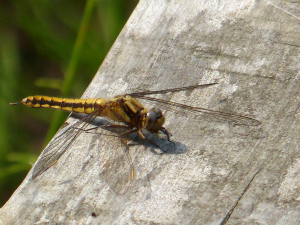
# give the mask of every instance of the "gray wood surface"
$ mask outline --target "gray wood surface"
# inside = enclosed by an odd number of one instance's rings
[[[300,96],[299,92],[300,76],[300,0],[276,1],[251,0],[231,1],[227,0],[213,1],[183,0],[171,1],[141,0],[107,56],[83,97],[111,97],[119,94],[141,90],[155,90],[216,81],[220,84],[202,89],[163,96],[162,98],[195,106],[250,116],[262,122],[260,127],[235,126],[230,123],[195,118],[187,114],[181,114],[165,109],[167,120],[165,126],[171,132],[175,147],[162,142],[166,148],[173,148],[169,153],[161,155],[153,153],[153,147],[146,144],[130,146],[130,152],[135,170],[135,180],[126,195],[117,195],[111,190],[101,175],[101,152],[114,151],[113,146],[118,146],[116,138],[102,135],[95,139],[86,134],[81,135],[53,167],[36,179],[31,179],[31,171],[10,199],[0,210],[0,223],[5,224],[300,224],[300,156],[299,152],[300,126]],[[150,103],[142,102],[151,108]]]

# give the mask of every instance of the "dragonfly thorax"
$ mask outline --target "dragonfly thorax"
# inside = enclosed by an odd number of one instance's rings
[[[165,118],[162,112],[159,108],[152,108],[149,112],[148,110],[147,117],[146,126],[145,128],[149,131],[153,133],[157,133],[160,129],[161,130],[163,123],[164,125],[165,119]]]

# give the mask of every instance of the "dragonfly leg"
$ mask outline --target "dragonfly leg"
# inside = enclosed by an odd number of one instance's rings
[[[156,147],[160,149],[162,153],[166,153],[167,152],[158,145],[149,139],[142,133],[142,129],[137,129],[135,128],[127,132],[121,134],[121,136],[126,136],[132,133],[138,132],[139,137],[143,140],[145,140],[149,142],[155,146]]]
[[[126,136],[133,133],[137,132],[137,129],[133,128],[135,129],[133,129],[125,125],[120,125],[125,127],[121,127],[123,128],[132,129],[130,131],[122,133],[121,136]]]
[[[167,152],[154,142],[147,138],[146,138],[142,132],[142,129],[139,129],[138,132],[139,136],[144,140],[146,140],[152,144],[156,147],[160,149],[161,151],[161,153],[165,153]]]
[[[76,128],[74,129],[78,129],[86,132],[93,130],[97,130],[99,128],[113,128],[128,129],[132,129],[126,125],[110,124],[111,125],[106,125],[96,126],[88,129]]]
[[[96,130],[100,127],[95,127],[87,129],[79,128],[75,128],[73,129],[79,130],[84,132],[89,133],[89,131],[94,130]]]
[[[100,127],[92,127],[94,128],[84,129],[82,130],[85,131],[85,132],[98,129]]]
[[[168,141],[175,145],[175,143],[174,142],[170,140],[170,136],[171,134],[163,127],[161,127],[160,131],[166,135]]]
[[[104,128],[102,127],[106,128],[110,128],[125,129],[133,129],[126,125],[112,124],[108,124],[110,125],[103,125],[100,127]]]

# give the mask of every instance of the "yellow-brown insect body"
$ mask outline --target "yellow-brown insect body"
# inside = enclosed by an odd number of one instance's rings
[[[28,107],[39,108],[51,108],[58,109],[69,112],[73,112],[89,114],[93,113],[97,110],[96,116],[107,117],[115,121],[122,122],[126,124],[130,127],[140,129],[149,127],[147,116],[148,111],[146,110],[138,100],[128,95],[120,96],[113,98],[108,101],[100,98],[90,99],[72,99],[42,96],[36,95],[38,96],[29,96],[20,102]],[[152,132],[156,132],[160,129],[155,128],[154,130],[148,129]],[[163,121],[164,123],[164,116]]]
[[[95,111],[95,106],[99,107],[103,107],[105,105],[106,101],[107,100],[101,99],[74,99],[60,98],[54,97],[42,96],[36,95],[38,96],[30,96],[21,100],[23,101],[20,102],[28,107],[37,108],[51,108],[58,109],[69,112],[75,112],[89,114]]]

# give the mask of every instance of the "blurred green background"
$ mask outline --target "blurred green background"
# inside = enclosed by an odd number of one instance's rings
[[[48,109],[35,110],[22,105],[10,106],[9,102],[17,102],[27,96],[36,94],[69,97],[80,97],[94,76],[107,53],[131,14],[138,2],[137,0],[98,0],[76,1],[42,0],[0,1],[0,87],[0,207],[4,204],[23,180],[45,145],[53,135],[69,113],[57,114],[54,110]]]

